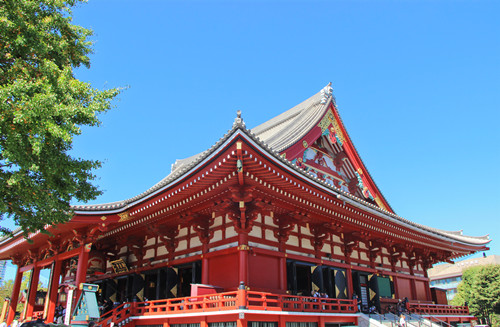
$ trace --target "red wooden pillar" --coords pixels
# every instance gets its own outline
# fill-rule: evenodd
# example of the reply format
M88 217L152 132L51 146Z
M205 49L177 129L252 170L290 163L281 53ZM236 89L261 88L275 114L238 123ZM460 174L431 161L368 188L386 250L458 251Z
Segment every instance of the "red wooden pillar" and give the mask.
M85 283L86 279L87 270L88 266L89 254L91 248L91 244L82 244L79 254L78 259L77 274L76 272L75 285L76 287L74 300L73 302L73 306L77 306L76 305L81 293L81 290L79 286L81 283Z
M346 269L346 273L348 293L348 297L351 298L352 298L354 290L353 289L352 272L352 268L350 267Z
M238 254L239 260L239 281L244 283L244 285L248 286L248 234L244 232L240 232L239 235L239 250Z
M28 296L27 307L25 318L26 319L31 320L34 310L35 303L36 299L36 295L38 286L39 278L40 271L41 269L35 265L35 266L32 273Z
M207 256L208 250L209 252L209 248L208 244L204 243L202 246L202 276L201 283L204 284L210 284L209 281L209 262Z
M49 302L47 315L46 320L49 323L53 321L58 298L58 294L59 282L61 272L62 260L56 259L51 274L51 281L50 285L51 287L49 291Z
M279 259L279 265L280 269L279 274L279 282L280 290L284 292L287 291L287 277L286 256L285 239L280 239L279 242L278 250L283 254Z
M286 327L286 320L284 315L279 315L279 319L278 326L281 327Z
M431 295L429 282L428 280L424 282L426 294L426 301L432 301L432 295Z
M235 326L240 327L247 327L247 321L244 317L243 319L239 318L237 320L237 325Z
M11 300L8 314L6 322L7 326L11 325L15 317L16 309L18 303L21 284L23 274L20 270L18 265L17 271L11 296Z
M284 292L287 291L287 272L286 261L286 257L282 256L279 260L280 268L280 273L279 271L280 277L280 281L279 279L280 285L280 290Z
M429 280L428 276L427 269L424 268L424 277L426 278L426 282L425 280L424 285L426 293L426 301L432 301L432 296L430 290Z
M237 306L239 310L243 310L248 308L247 297L247 292L244 284L241 282L238 288L237 293ZM247 317L245 317L245 313L240 312L237 320L237 324L236 327L247 327ZM242 251L245 252L247 251Z
M411 274L412 278L410 281L410 287L411 295L411 299L416 300L417 300L416 285L415 278L415 274L414 276L413 270L411 270Z
M396 299L400 299L398 285L398 278L395 274L393 277L393 281L394 295Z
M318 319L318 327L325 327L325 317L323 316L319 316Z

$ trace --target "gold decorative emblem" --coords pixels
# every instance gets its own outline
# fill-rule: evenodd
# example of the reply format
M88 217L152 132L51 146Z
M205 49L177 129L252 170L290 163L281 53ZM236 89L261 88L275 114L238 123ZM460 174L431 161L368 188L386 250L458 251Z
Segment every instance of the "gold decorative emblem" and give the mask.
M130 216L128 211L126 211L117 215L120 217L119 223L120 222L124 222L129 220L133 218Z
M111 262L110 263L115 273L128 272L128 269L123 259L119 259Z
M103 221L107 220L107 217L106 216L102 216L100 219Z
M306 142L304 139L303 143L302 143L304 148L307 148L308 146L307 140Z

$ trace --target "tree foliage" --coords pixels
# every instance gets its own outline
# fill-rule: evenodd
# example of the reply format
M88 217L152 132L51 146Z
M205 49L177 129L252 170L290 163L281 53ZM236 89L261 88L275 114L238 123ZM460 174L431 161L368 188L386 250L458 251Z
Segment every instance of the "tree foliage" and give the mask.
M11 279L9 280L4 281L0 287L0 303L4 303L5 299L8 297L10 298L13 294L12 295L14 284L14 280ZM24 273L22 278L20 291L27 291L28 288L31 275L31 271ZM20 297L19 297L17 306L16 307L16 312L20 312L22 311L24 307L24 303L20 301ZM41 283L39 283L39 286L41 286Z
M70 200L86 201L93 199L101 193L92 183L95 178L92 170L99 167L101 162L72 157L69 152L72 148L73 137L80 134L82 126L96 126L100 124L97 115L111 108L111 100L119 93L120 89L98 90L74 77L73 69L81 66L90 67L89 55L92 51L91 30L72 24L71 9L81 0L2 0L0 4L0 207L1 219L12 218L27 236L29 232L44 230L44 226L67 222L71 217ZM0 227L1 232L10 233L5 227Z
M461 283L458 286L458 292L451 302L453 305L462 305L466 302L469 307L470 313L479 318L486 318L490 321L494 320L493 318L496 314L500 314L500 265L486 265L473 267L463 271Z

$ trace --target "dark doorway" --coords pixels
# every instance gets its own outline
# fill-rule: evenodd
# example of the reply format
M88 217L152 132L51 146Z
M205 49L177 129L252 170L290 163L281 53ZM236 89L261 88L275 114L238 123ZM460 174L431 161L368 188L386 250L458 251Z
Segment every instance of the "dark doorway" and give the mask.
M178 276L177 297L186 297L191 295L191 284L196 284L201 283L201 264L200 260L195 262L180 266L178 266Z
M346 271L343 269L331 267L323 267L323 278L324 292L327 293L330 298L347 299L348 297Z
M201 283L201 261L196 261L194 262L177 266L160 268L155 270L148 271L145 273L144 284L144 297L150 300L190 296L191 288L191 283Z
M120 302L121 303L125 301L126 299L127 292L128 286L128 276L124 276L122 277L118 277L116 281L117 286L116 293L116 302Z
M316 266L315 265L303 262L298 262L290 259L287 263L287 287L291 294L298 295L306 296L310 296L313 287L312 282L312 272Z

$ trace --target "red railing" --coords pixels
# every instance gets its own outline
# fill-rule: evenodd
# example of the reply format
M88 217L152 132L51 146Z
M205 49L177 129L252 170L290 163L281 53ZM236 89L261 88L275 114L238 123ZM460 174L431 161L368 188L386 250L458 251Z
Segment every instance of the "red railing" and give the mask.
M238 291L186 297L142 302L125 303L102 315L97 327L109 327L113 322L114 326L126 327L133 316L150 316L186 313L218 311L242 309L273 311L308 312L337 313L357 313L357 300L297 296L240 290ZM468 307L464 306L439 305L415 303L409 303L409 310L413 313L435 315L469 315Z
M309 312L338 313L355 313L357 310L356 300L307 297L240 290L239 291L211 294L200 296L194 296L142 302L125 303L104 314L97 325L99 327L110 327L112 322L114 326L126 327L132 316L148 316L200 312L232 310L243 308L253 310L280 311Z
M469 310L467 306L459 306L445 305L427 304L413 303L409 303L409 308L410 312L419 314L440 315L469 315Z
M117 326L125 326L130 320L131 316L135 315L135 307L136 303L127 303L122 304L111 310L107 312L101 316L98 324L96 325L103 327L107 327L112 325Z
M356 301L345 299L323 298L286 295L247 291L247 305L248 309L274 311L289 311L312 312L337 313L355 313L357 309Z
M136 303L135 315L143 316L152 315L193 312L216 311L236 309L237 296L237 292L227 292L225 293L219 293L200 296L196 296L150 301L146 302Z

